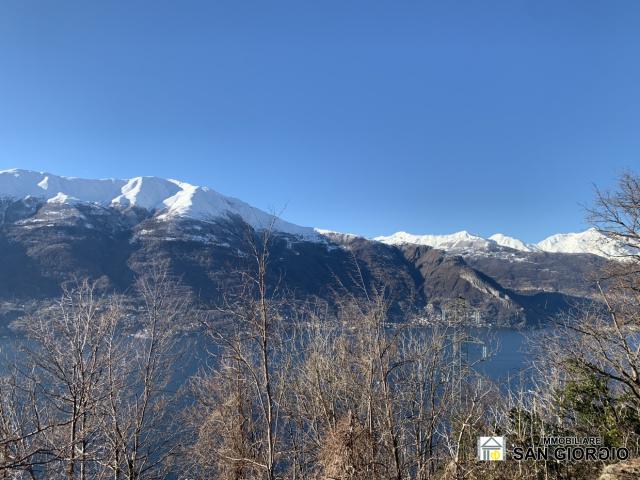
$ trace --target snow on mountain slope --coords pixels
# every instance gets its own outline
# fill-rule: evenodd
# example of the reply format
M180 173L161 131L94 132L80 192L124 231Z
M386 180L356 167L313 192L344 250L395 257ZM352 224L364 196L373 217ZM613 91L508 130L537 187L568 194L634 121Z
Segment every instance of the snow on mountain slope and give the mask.
M58 204L73 205L83 203L79 199L70 196L60 192L55 196L47 200L47 204Z
M504 235L500 233L498 233L489 237L489 239L497 243L498 245L506 247L525 252L530 252L536 250L537 248L528 245L518 239Z
M556 234L536 244L526 244L518 239L501 234L495 234L487 239L463 231L448 235L415 235L404 232L398 232L389 236L377 237L373 240L392 245L400 245L407 244L426 245L435 248L456 253L487 255L501 254L510 251L503 248L529 253L536 252L592 254L604 257L624 257L632 253L629 249L606 237L595 229L591 229L578 233Z
M348 243L354 240L365 238L356 234L340 232L325 229L315 228L315 231L319 234L333 241L337 241L340 243Z
M164 203L166 199L173 196L179 192L182 188L175 182L153 177L137 177L129 180L120 190L121 194L111 200L111 204L125 207L130 206L135 206L150 210L162 209L165 205Z
M594 228L591 228L583 232L552 235L535 245L541 250L548 252L575 253L590 253L601 256L608 257L623 257L631 253L630 250L603 235Z
M338 233L303 227L278 219L237 199L225 196L207 187L201 187L175 180L152 177L137 177L130 179L85 179L53 175L48 173L16 169L0 171L0 197L23 199L30 197L39 198L53 205L60 204L74 205L84 203L94 203L107 207L111 206L125 208L134 206L152 211L158 219L187 218L205 221L229 215L237 215L255 228L262 229L272 225L276 231L287 233L309 240L318 241L338 235ZM415 235L404 232L373 238L378 241L392 245L412 244L423 245L458 253L490 255L505 253L512 256L517 254L514 250L526 253L538 251L568 253L588 253L606 257L620 257L630 254L628 249L607 238L593 228L583 232L554 235L534 245L526 244L520 240L501 234L492 235L488 239L463 231L448 235Z
M40 198L50 203L61 204L94 203L104 206L125 207L134 206L156 212L159 219L165 220L182 217L206 221L212 219L230 215L237 215L255 228L261 229L269 227L273 222L273 228L277 231L295 235L308 240L320 241L322 237L314 229L300 226L284 221L234 198L227 197L206 187L200 187L175 180L152 177L138 177L126 180L116 179L103 179L97 180L58 176L43 172L15 169L0 171L0 198L5 197L19 199L30 197Z
M385 236L375 237L374 240L391 245L413 244L430 246L438 249L459 251L476 250L486 250L490 249L493 243L481 237L473 235L466 231L461 231L456 233L447 235L415 235L404 232L398 232L389 236Z

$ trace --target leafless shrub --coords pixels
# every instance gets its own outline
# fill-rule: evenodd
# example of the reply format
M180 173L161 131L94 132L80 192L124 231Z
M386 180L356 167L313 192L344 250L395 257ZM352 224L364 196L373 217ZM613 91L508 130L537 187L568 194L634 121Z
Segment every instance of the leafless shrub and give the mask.
M86 479L90 478L139 479L161 477L165 461L178 445L175 429L170 421L169 406L176 398L175 392L168 389L177 354L175 334L183 316L188 312L188 298L169 277L165 267L156 264L137 284L143 306L131 316L117 297L99 294L94 284L85 281L65 291L60 301L51 309L27 320L27 338L24 343L24 354L7 377L0 382L2 397L0 401L0 446L4 448L0 464L0 471L13 476L28 474L33 478L49 478Z

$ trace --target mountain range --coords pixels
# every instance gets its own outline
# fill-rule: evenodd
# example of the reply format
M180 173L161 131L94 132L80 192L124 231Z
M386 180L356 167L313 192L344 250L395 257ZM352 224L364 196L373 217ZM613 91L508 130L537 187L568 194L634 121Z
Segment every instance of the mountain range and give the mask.
M0 298L7 311L24 301L45 301L58 295L63 283L85 276L98 280L107 288L127 292L135 275L156 259L164 259L203 302L216 303L235 272L247 262L247 245L242 241L248 225L254 232L272 227L274 234L271 257L274 278L282 279L288 288L299 298L319 298L329 301L341 290L358 295L360 282L386 286L395 313L439 314L448 302L461 296L478 314L474 317L484 323L507 325L524 325L542 322L593 297L594 290L588 279L608 262L629 252L593 229L578 233L558 234L532 245L499 233L485 239L464 231L448 235L414 235L404 232L368 239L359 236L295 225L211 189L175 180L152 177L94 180L60 176L27 170L0 170Z
M500 251L502 247L528 253L537 252L591 254L609 258L623 258L630 253L627 249L605 236L594 228L582 232L558 234L553 235L535 244L527 244L520 240L500 233L485 238L462 231L447 235L415 235L404 232L398 232L392 235L375 237L374 240L391 245L403 245L407 244L424 245L452 252L483 252Z

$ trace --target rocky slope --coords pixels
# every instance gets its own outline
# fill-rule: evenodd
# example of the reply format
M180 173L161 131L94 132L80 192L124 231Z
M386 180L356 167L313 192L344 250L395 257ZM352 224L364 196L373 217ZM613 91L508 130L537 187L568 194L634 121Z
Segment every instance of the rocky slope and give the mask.
M203 187L198 187L174 180L140 177L128 180L86 180L12 169L0 173L0 299L10 305L26 301L51 299L60 293L61 284L85 277L96 279L107 289L127 292L136 274L144 271L151 262L166 261L202 302L216 303L238 270L248 267L247 233L272 227L275 233L270 259L273 278L299 298L323 298L331 303L336 294L362 295L360 284L384 286L396 313L439 314L452 299L465 298L480 323L517 325L539 323L590 298L594 292L588 279L608 261L602 252L591 247L601 241L594 232L577 237L560 237L532 246L501 234L486 239L463 232L447 236L417 236L402 234L371 240L352 235L301 227L276 218L245 203ZM564 253L568 250L584 250L588 253Z

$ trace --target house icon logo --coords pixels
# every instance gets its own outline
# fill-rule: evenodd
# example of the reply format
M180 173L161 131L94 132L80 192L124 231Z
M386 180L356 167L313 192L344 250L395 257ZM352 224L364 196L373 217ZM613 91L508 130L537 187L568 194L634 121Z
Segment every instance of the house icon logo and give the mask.
M482 461L500 461L505 460L505 437L479 437L478 442L478 459Z

